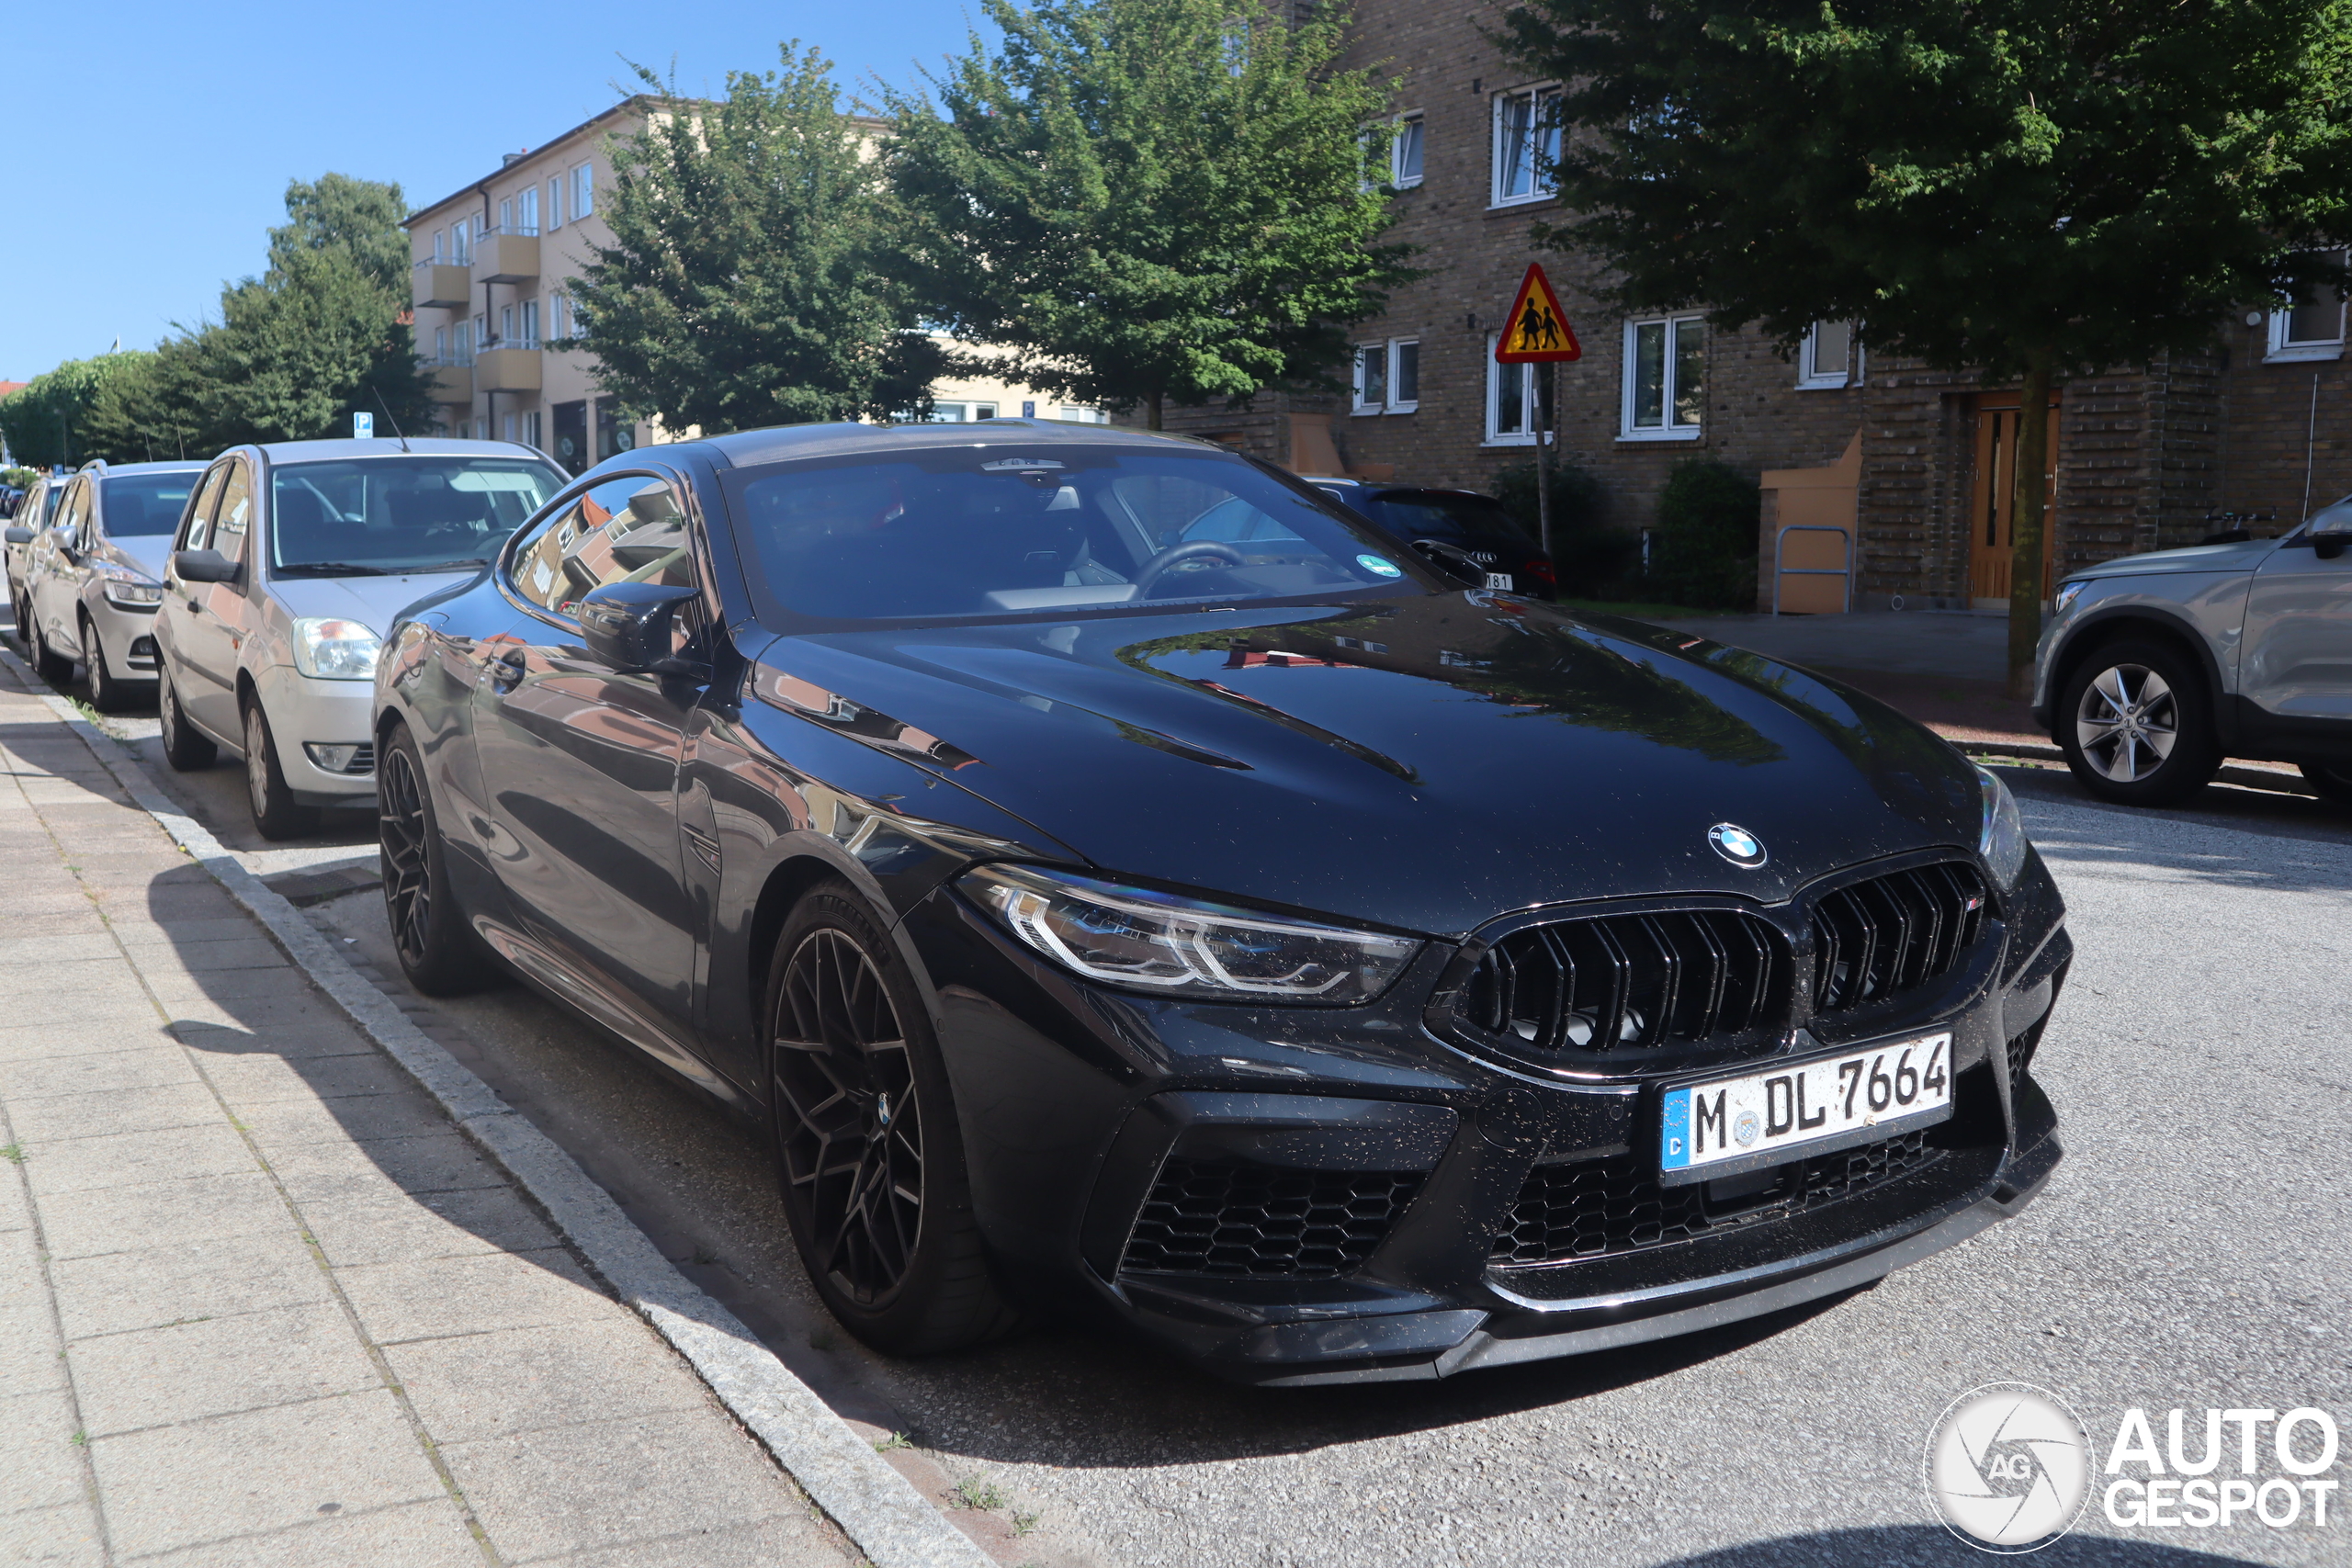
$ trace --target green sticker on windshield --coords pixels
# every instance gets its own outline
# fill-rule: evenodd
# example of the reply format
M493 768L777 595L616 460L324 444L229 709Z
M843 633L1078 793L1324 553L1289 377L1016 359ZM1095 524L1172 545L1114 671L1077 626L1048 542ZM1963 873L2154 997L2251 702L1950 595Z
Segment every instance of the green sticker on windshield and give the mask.
M1385 558L1371 554L1361 554L1354 558L1359 565L1377 576L1387 578L1395 578L1402 575L1402 569Z

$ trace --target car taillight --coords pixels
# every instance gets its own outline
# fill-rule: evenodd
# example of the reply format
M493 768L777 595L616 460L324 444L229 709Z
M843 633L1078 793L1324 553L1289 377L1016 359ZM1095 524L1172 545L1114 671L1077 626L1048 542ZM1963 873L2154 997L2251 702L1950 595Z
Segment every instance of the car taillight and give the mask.
M1526 574L1547 589L1556 588L1556 577L1555 568L1550 558L1530 558L1523 569Z

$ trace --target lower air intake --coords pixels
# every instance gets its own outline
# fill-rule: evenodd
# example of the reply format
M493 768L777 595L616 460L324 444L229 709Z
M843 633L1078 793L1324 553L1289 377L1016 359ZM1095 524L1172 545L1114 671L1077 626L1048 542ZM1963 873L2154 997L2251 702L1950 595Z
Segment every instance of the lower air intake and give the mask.
M1300 1170L1171 1158L1166 1162L1136 1220L1120 1266L1121 1273L1250 1278L1315 1279L1338 1276L1362 1264L1385 1238L1424 1180L1426 1173Z

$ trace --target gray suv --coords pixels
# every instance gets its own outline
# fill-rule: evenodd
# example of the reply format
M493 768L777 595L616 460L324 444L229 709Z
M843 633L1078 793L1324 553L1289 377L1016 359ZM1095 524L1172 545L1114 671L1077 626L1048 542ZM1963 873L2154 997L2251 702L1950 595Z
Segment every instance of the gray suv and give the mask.
M2054 615L2039 645L2033 712L2091 794L2127 805L2159 805L2177 801L2209 783L2224 756L2293 762L2325 800L2352 807L2352 498L2347 496L2281 538L2220 543L2122 558L2065 579L2055 591Z

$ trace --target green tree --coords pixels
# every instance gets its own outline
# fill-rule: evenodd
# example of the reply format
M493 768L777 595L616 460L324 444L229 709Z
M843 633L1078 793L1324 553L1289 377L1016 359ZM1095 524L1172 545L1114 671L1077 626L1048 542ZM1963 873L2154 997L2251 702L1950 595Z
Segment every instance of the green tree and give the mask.
M1159 429L1167 405L1246 399L1267 386L1327 387L1348 353L1347 327L1383 310L1385 288L1410 277L1404 247L1375 243L1389 221L1387 192L1367 176L1380 140L1363 130L1387 108L1390 85L1372 71L1338 69L1349 17L1343 6L1320 7L1293 27L1266 6L1219 0L1057 0L1023 11L1008 0L983 0L1004 41L993 51L975 33L968 52L929 81L938 98L892 92L890 172L906 225L897 265L928 311L968 341L1004 345L996 370L1047 392L1125 411L1142 403Z
M92 414L116 381L141 378L153 355L141 351L122 351L63 363L35 378L0 403L0 429L17 460L35 467L74 466L95 457L118 457L107 430L92 431Z
M929 385L946 367L946 355L918 325L904 293L878 270L876 253L884 235L877 166L867 152L873 131L840 108L829 65L818 51L786 44L777 73L730 73L723 102L686 101L639 68L658 96L640 130L613 142L614 189L602 209L615 240L596 252L571 289L584 327L571 346L595 356L603 382L630 412L709 432L926 411Z
M2344 242L2352 164L2352 0L1760 0L1735 8L1714 0L1523 0L1506 15L1505 41L1530 68L1565 82L1560 187L1572 219L1547 231L1550 243L1597 258L1618 303L1705 306L1717 327L1755 326L1791 347L1815 320L1860 319L1874 349L2022 384L2025 407L2041 408L2058 379L2209 345L2224 312L2305 288L2342 283L2345 269L2313 251ZM2028 680L2040 622L2046 422L2023 421L2009 632L2012 681Z

